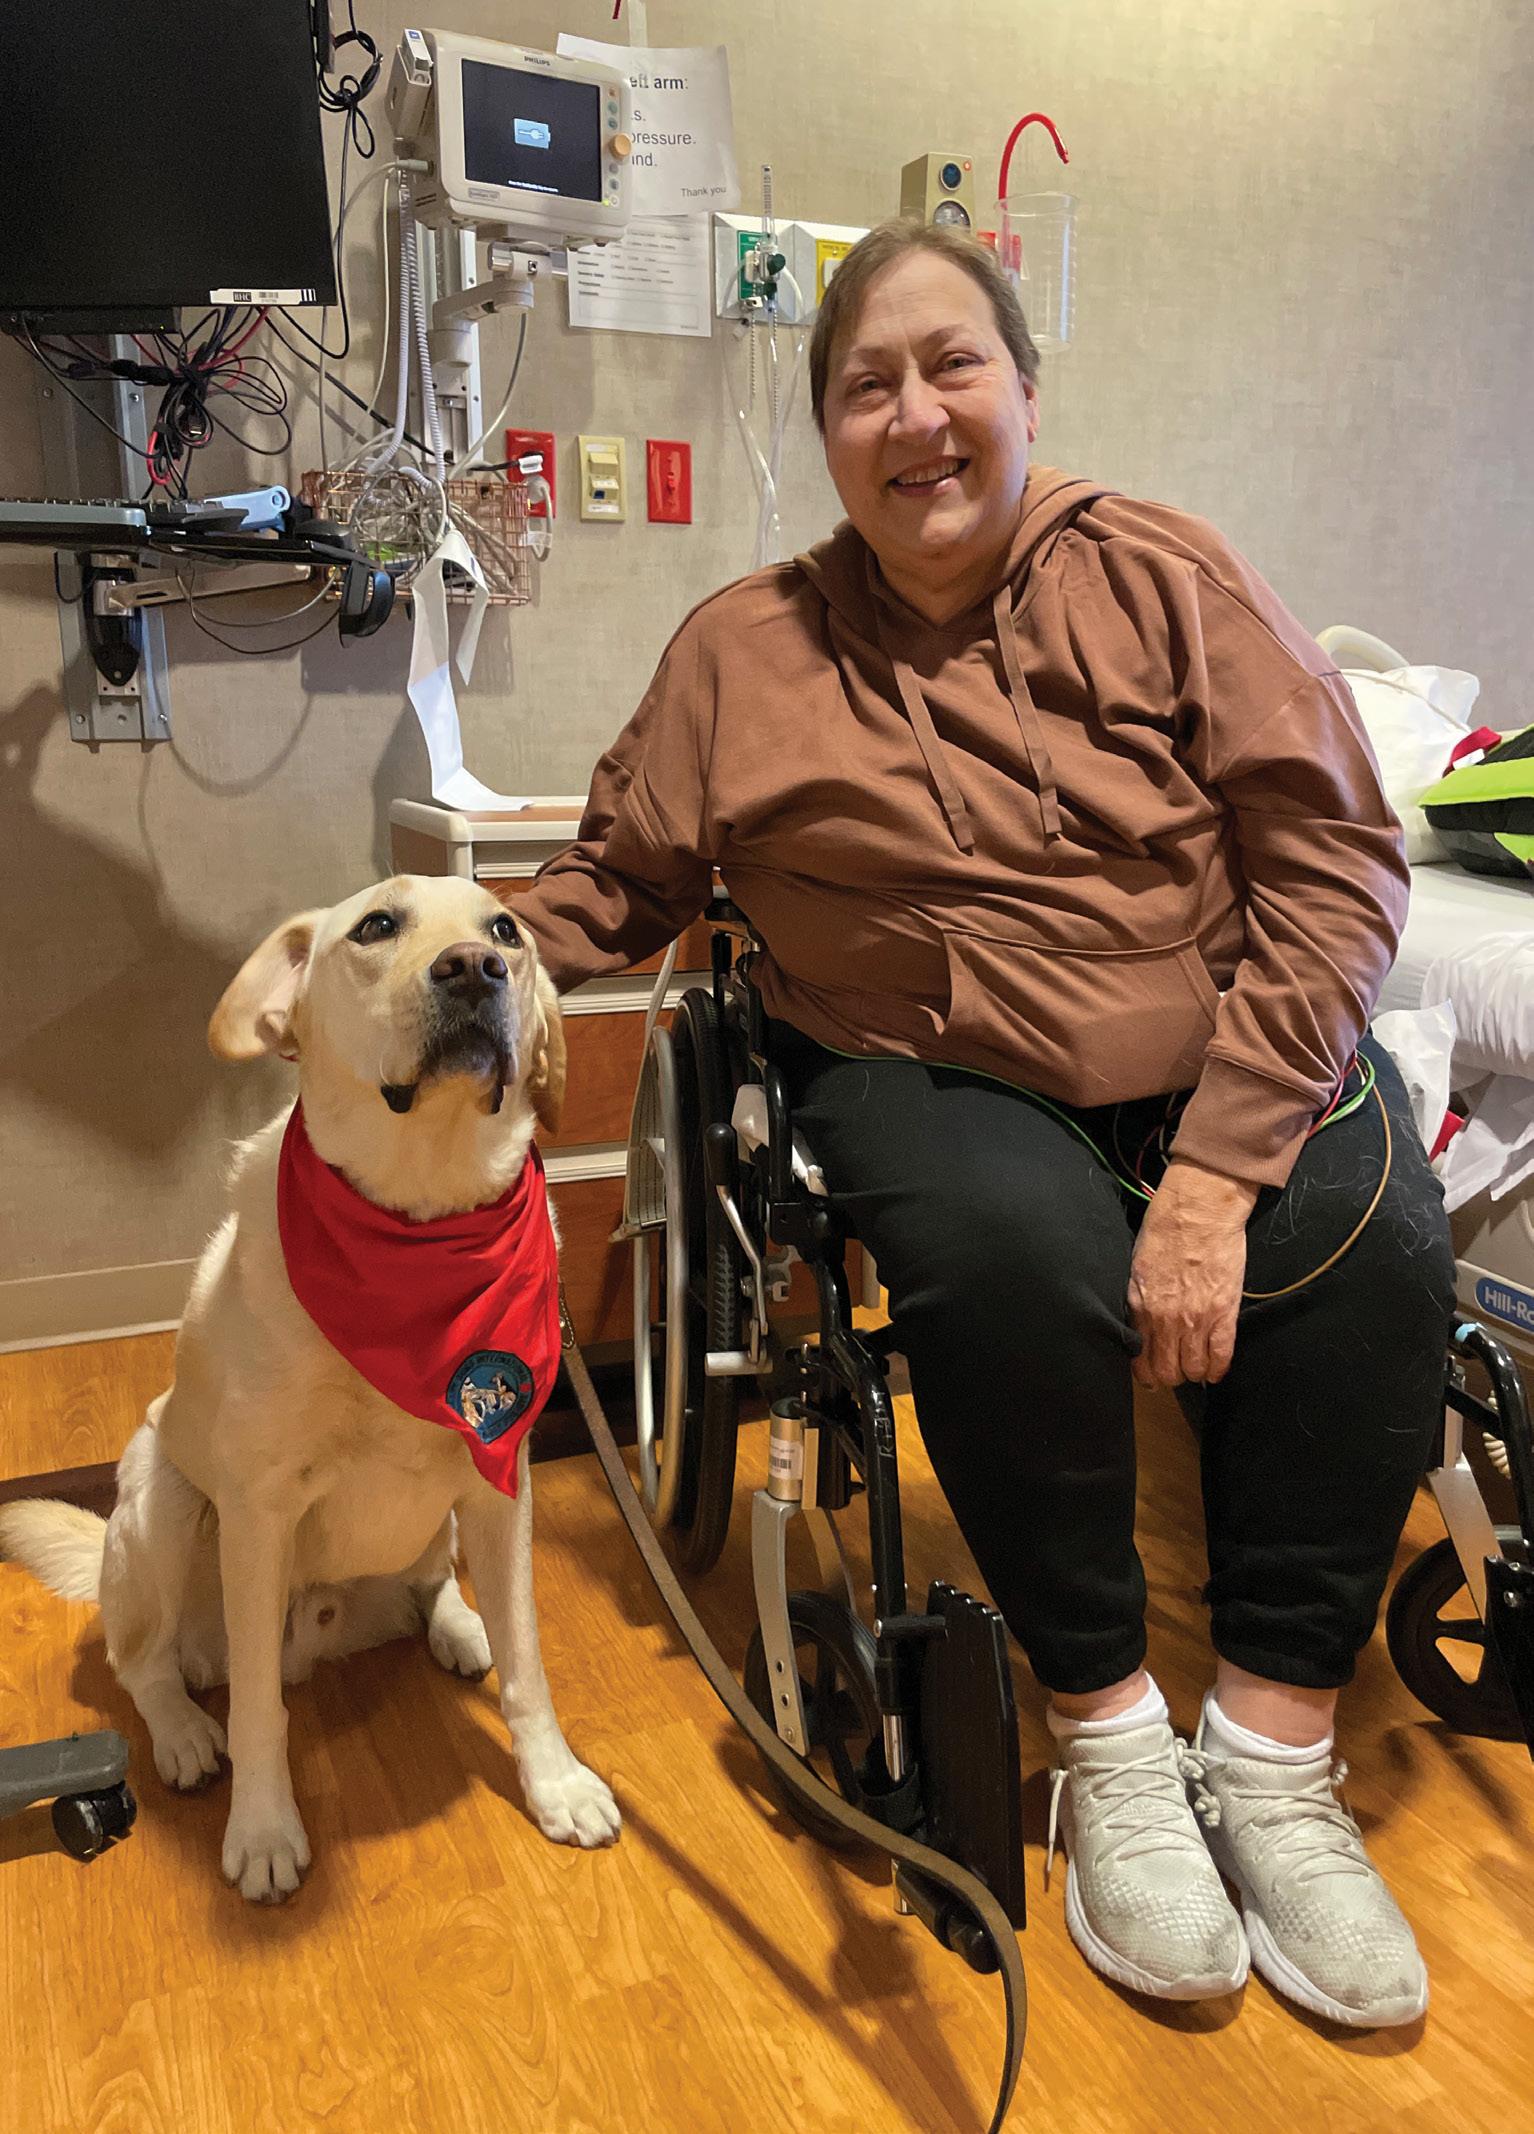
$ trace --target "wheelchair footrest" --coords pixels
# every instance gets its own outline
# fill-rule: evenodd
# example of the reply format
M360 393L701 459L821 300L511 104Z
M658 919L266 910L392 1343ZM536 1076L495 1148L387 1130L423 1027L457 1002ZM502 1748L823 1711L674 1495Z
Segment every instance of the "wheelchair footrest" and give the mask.
M922 1656L920 1707L920 1765L929 1844L981 1877L1015 1926L1022 1927L1026 1914L1020 1749L1004 1622L997 1610L940 1581L930 1588L927 1612L944 1620L944 1634L928 1641Z

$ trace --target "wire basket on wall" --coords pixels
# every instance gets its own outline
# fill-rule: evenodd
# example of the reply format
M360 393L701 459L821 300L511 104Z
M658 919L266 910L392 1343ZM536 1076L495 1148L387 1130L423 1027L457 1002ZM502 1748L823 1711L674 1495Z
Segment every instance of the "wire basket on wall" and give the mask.
M397 566L397 587L407 593L416 572L440 539L443 496L452 520L481 567L491 602L503 605L527 604L532 597L525 487L496 478L458 477L439 485L407 469L389 468L372 473L361 470L307 472L299 490L308 508L346 526L362 551L373 561ZM467 584L454 585L449 575L448 597L468 599L475 589Z

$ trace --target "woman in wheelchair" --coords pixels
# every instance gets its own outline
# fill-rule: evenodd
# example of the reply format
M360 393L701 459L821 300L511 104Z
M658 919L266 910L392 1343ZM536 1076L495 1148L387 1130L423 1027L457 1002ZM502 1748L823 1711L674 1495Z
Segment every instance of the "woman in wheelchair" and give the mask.
M1403 847L1344 681L1251 567L1203 520L1029 463L1038 424L1035 353L1012 289L986 250L943 229L896 223L872 232L843 262L818 316L811 353L812 404L846 520L811 552L725 587L682 622L637 713L597 767L580 836L517 906L560 988L618 970L668 941L707 907L716 868L763 945L755 970L796 1121L882 1276L931 1461L998 1608L1048 1693L1070 1933L1089 1963L1143 1993L1191 2000L1239 1988L1249 1965L1304 2008L1354 2027L1408 2024L1426 2008L1427 1978L1411 1933L1336 1794L1332 1708L1366 1642L1438 1416L1455 1281L1442 1204L1393 1067L1365 1031L1406 907ZM1199 1392L1214 1682L1187 1742L1145 1668L1145 1583L1135 1544L1134 1382Z

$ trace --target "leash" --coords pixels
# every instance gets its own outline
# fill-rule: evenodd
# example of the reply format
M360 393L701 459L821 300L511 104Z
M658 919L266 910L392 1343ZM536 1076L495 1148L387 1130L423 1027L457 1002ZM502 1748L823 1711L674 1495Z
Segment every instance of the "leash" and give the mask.
M756 1711L709 1637L675 1575L638 1496L601 1407L574 1333L561 1285L560 1303L564 1364L611 1493L660 1598L707 1681L731 1717L786 1786L809 1807L847 1834L902 1862L962 1901L983 1927L996 1958L1004 1992L1006 2023L1005 2055L996 2105L986 2134L998 2134L1010 2105L1021 2064L1027 2009L1026 1981L1015 1930L985 1883L947 1857L891 1829L846 1802L815 1778Z

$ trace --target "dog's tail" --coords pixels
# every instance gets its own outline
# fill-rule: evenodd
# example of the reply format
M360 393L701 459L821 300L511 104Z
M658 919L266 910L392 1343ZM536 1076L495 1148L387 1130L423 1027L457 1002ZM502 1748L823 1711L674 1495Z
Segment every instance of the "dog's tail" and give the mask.
M73 1504L51 1499L27 1499L0 1508L0 1556L16 1560L61 1598L78 1601L98 1600L106 1531L106 1520Z

